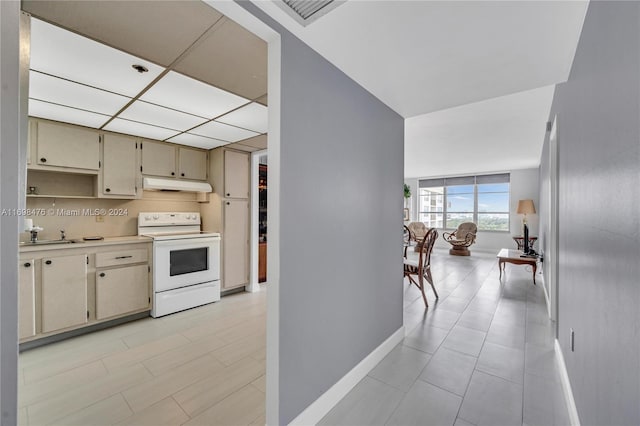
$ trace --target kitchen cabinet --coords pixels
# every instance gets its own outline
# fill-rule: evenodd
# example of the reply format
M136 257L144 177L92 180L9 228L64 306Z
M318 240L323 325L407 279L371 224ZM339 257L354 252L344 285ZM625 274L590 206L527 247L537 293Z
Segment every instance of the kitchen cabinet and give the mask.
M150 311L151 278L150 265L152 246L150 241L132 237L74 244L20 248L19 279L20 292L19 309L20 343L22 343L112 320Z
M36 120L30 130L31 142L30 155L35 155L35 161L31 160L28 166L50 170L54 168L70 172L80 170L86 172L90 170L96 173L99 169L100 152L99 147L99 132L78 126L55 123L42 120Z
M141 147L142 166L141 170L143 175L147 175L167 177L176 177L176 145L148 140L143 140Z
M78 254L76 255L46 257L42 259L42 331L45 333L70 327L85 324L88 318L87 303L87 254Z
M234 151L228 150L224 150L224 197L231 198L249 198L249 173L250 157L248 153Z
M140 265L101 270L96 273L96 319L99 320L150 308L150 297L149 276L148 265Z
M223 270L222 289L226 290L243 286L248 285L249 277L249 200L242 200L226 199L224 202L224 213L223 218L224 224L222 236L223 262L224 265Z
M249 245L250 204L249 197L250 154L220 147L210 151L209 182L219 196L213 197L208 204L203 204L201 208L203 219L203 229L212 232L220 232L222 236L221 244L222 256L222 276L221 285L223 291L237 288L248 285L249 281L250 252Z
M194 149L179 147L178 150L180 178L196 180L206 180L207 178L208 159L206 151Z
M137 141L135 138L112 134L104 134L102 142L102 160L99 187L99 197L110 198L136 198L138 191L138 158Z
M19 319L18 317L19 333L19 338L23 339L36 335L36 330L35 325L36 321L35 314L35 263L34 259L26 259L19 263L19 284L18 305Z

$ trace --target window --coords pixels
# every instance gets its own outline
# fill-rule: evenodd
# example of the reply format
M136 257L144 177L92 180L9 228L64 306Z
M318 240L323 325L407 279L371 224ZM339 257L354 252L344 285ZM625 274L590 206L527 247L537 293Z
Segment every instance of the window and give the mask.
M429 227L433 227L445 229L454 229L464 222L475 222L479 230L488 231L509 231L509 189L510 174L496 174L491 175L430 179L419 180L419 220L423 222Z

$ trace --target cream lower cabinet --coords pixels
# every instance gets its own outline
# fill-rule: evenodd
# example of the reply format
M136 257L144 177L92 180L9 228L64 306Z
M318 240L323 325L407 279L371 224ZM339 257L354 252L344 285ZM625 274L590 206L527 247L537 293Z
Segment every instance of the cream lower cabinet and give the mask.
M150 299L149 276L148 266L146 264L103 270L96 272L96 319L100 320L132 312L146 309L150 307Z
M35 264L34 259L26 259L19 263L19 281L18 308L19 316L18 320L19 330L19 338L22 339L34 336L36 334L35 301Z
M42 332L46 333L87 323L88 318L87 303L87 254L53 257L46 257L42 259Z
M223 268L223 278L222 283L223 289L230 289L242 286L248 285L249 279L249 200L234 200L228 199L224 201L224 215L223 219L224 223L222 241L224 267Z

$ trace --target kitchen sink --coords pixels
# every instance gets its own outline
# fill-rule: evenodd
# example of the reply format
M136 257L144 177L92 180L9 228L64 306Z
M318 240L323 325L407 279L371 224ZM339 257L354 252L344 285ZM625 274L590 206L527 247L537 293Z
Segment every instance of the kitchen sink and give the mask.
M32 246L47 245L64 244L68 244L81 243L84 241L78 240L39 240L35 242L28 241L24 242L19 242L20 246Z

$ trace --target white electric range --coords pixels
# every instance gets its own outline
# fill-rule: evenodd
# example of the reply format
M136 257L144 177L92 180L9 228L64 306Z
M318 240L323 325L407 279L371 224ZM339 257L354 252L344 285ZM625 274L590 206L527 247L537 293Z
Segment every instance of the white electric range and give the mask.
M150 316L158 317L220 300L220 233L200 232L201 217L199 213L187 212L141 212L138 217L138 235L153 237L153 304Z

